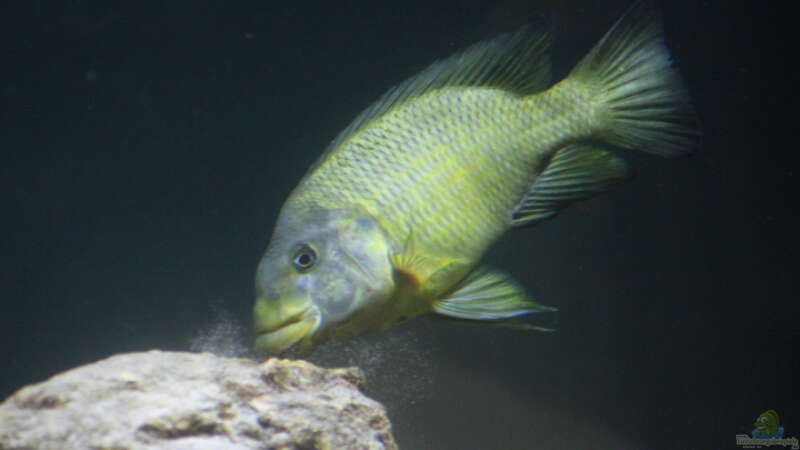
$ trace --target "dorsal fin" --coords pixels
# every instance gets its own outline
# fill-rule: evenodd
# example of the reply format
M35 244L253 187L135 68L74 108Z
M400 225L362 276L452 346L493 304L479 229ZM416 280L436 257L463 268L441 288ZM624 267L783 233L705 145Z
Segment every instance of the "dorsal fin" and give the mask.
M505 90L521 96L532 94L546 89L550 82L551 63L549 55L549 50L552 39L551 25L545 23L537 26L527 25L514 32L504 34L492 39L474 44L466 49L447 58L434 63L421 72L391 89L363 112L331 142L309 172L326 159L327 155L342 143L362 129L365 125L389 112L394 108L412 99L441 88L460 86L473 86L492 87Z
M528 193L514 210L511 222L512 226L532 225L557 214L559 210L573 202L587 198L610 189L614 186L630 178L631 172L624 160L607 151L580 144L573 144L559 150L553 157L543 172L537 177Z

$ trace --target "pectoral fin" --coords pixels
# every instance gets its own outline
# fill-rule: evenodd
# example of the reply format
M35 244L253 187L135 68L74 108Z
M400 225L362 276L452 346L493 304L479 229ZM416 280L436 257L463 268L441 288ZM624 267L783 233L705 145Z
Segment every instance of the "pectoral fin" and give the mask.
M411 235L402 251L390 257L397 275L403 282L417 293L424 296L437 296L449 288L455 280L462 279L471 267L467 262L456 258L437 256L423 253L416 247L413 235Z
M453 292L446 297L434 302L433 311L438 314L450 318L474 321L488 321L487 325L494 326L509 326L515 328L541 329L543 328L527 324L514 318L521 315L538 312L551 312L557 309L539 304L528 297L519 284L506 275L501 273L478 268L465 278Z

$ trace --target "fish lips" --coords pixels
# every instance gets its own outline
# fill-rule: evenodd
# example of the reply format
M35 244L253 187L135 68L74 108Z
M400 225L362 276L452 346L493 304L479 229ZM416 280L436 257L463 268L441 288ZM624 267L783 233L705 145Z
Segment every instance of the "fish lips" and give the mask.
M310 339L318 328L321 322L321 314L315 307L310 307L300 313L292 316L282 323L265 328L257 329L257 336L255 342L256 351L263 354L279 354L299 343L302 348L309 345L302 345L308 343Z

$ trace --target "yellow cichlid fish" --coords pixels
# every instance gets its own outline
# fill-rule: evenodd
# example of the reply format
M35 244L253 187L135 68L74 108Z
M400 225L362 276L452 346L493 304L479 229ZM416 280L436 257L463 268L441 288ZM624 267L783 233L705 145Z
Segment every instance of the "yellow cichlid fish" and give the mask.
M555 310L532 301L518 284L504 274L476 266L482 255L509 228L530 225L553 216L569 203L607 190L627 179L630 171L623 159L595 145L601 143L668 156L683 154L694 145L699 135L686 89L670 62L658 12L649 1L635 4L563 80L553 85L549 84L551 33L546 29L527 28L475 45L432 66L388 92L338 136L300 182L282 208L273 235L257 271L254 313L257 351L276 354L293 346L307 352L321 342L388 328L408 318L429 312L456 319L536 329L514 318L527 313Z

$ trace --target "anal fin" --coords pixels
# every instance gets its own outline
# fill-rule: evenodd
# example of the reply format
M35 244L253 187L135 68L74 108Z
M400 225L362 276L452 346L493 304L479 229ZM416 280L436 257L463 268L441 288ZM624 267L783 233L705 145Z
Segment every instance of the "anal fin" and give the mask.
M572 144L557 151L543 172L537 177L528 193L516 207L512 216L511 225L517 227L535 224L542 220L555 216L559 210L576 201L585 199L608 190L630 178L632 173L626 162L621 158L608 151L581 144Z

